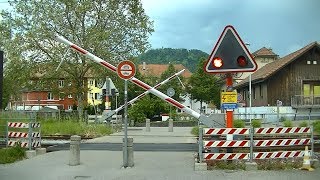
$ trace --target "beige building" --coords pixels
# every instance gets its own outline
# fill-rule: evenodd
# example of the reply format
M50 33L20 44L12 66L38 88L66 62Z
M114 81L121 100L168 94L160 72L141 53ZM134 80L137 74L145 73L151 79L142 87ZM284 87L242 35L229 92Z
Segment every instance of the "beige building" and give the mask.
M278 59L279 57L278 55L273 52L271 48L262 47L262 48L258 50L253 53L252 54L258 66L258 68L257 70L261 68L267 64L272 62ZM235 78L236 82L240 82L241 81L247 77L254 72L245 72L243 73L239 73L237 78Z

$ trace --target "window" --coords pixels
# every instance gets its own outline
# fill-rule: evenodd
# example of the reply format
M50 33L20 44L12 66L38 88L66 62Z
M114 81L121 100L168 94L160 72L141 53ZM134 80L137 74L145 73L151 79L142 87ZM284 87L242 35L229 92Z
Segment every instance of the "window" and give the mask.
M52 92L48 92L47 99L49 100L53 100L54 99L53 96Z
M94 98L97 99L95 100L100 99L100 93L95 93Z
M307 61L307 64L310 65L311 63L311 61Z
M72 105L68 105L68 110L73 110L73 106Z
M90 99L94 98L93 97L93 93L90 93Z
M60 88L64 87L64 80L59 80L58 85L59 85L59 89Z
M89 83L90 86L93 86L94 84L94 80L90 80Z
M245 102L247 98L246 95L246 90L243 90L243 99Z
M313 61L313 64L316 65L317 63L317 61Z
M68 98L72 98L72 95L70 94L69 93Z
M261 83L259 86L260 93L260 97L263 98L263 91Z
M310 84L303 84L303 95L306 96L310 96Z
M254 86L252 89L253 99L256 99L256 88Z
M60 94L59 92L59 100L64 100L65 94L61 92Z

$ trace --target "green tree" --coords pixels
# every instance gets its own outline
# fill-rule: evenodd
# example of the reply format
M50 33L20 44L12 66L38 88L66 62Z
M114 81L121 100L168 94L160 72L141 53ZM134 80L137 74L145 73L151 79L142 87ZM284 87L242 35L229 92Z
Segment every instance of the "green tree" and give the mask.
M202 51L194 49L189 50L185 49L162 48L158 49L151 49L144 53L138 56L139 63L146 62L146 63L161 64L169 64L167 63L176 64L182 64L186 67L193 73L196 69L198 61L201 58L206 58L210 55Z
M175 91L175 93L173 97L171 97L175 99L176 100L180 101L184 100L180 98L180 94L181 95L185 94L185 89L184 91L183 87L178 79L179 78L175 78L173 79L161 86L160 86L159 90L165 94L167 94L167 89L169 88L173 88ZM167 70L162 73L160 79L162 80L157 80L161 82L162 81L169 77L178 72L174 67L175 66L171 63L170 63ZM184 80L182 76L179 76L180 80L182 81Z
M201 59L198 64L196 72L192 74L190 78L188 83L187 92L191 95L192 99L197 100L195 101L200 101L201 107L203 102L209 103L213 103L216 107L220 108L220 91L222 83L220 79L213 75L205 73L203 69L204 65L206 61L205 59Z
M5 36L0 36L0 43L1 47L6 53L6 58L10 61L20 61L29 65L31 69L41 62L46 66L39 66L39 69L32 69L34 73L27 73L23 75L29 79L39 70L45 73L43 78L47 78L51 77L56 78L62 75L72 83L73 91L71 92L77 100L80 114L82 113L86 89L84 82L85 77L88 73L105 78L108 74L106 70L78 53L71 51L65 54L66 46L53 39L53 34L57 33L65 37L71 41L114 64L145 51L149 46L147 39L149 35L153 32L153 25L149 18L145 13L139 0L124 0L120 1L114 0L48 0L44 1L24 0L15 0L10 2L13 12L1 11L2 20L0 24L0 34ZM58 72L54 71L62 59L66 59ZM6 79L13 79L12 74L7 74ZM22 65L17 68L26 68ZM8 63L8 65L12 65L16 63ZM25 87L21 83L19 87Z

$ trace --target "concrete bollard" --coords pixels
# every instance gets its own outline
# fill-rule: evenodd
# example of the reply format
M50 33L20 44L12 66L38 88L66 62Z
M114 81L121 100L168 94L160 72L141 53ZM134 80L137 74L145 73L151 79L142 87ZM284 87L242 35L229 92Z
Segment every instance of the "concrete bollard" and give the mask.
M130 126L133 127L134 127L134 120L131 120Z
M169 125L168 130L169 132L173 132L173 119L170 118L169 121Z
M80 164L80 145L81 137L77 135L73 135L75 136L71 136L70 141L70 148L69 161L69 165L71 166L75 166Z
M29 159L30 159L36 156L36 151L34 150L29 150L25 151L26 158Z
M36 155L41 155L46 153L46 148L36 148Z
M127 145L127 161L128 161L127 163L128 167L133 167L134 165L134 159L133 144L133 138L128 138ZM123 137L123 150L124 148L124 141L125 141ZM125 156L124 149L123 151L123 157ZM123 159L125 159L124 157Z
M146 132L150 132L150 119L146 119Z

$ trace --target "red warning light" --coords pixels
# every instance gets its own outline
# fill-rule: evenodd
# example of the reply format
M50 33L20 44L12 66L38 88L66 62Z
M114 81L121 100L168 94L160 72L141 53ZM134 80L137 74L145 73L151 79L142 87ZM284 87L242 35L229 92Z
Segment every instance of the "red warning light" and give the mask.
M216 68L221 68L223 66L223 62L221 58L217 57L215 57L212 62L213 66Z
M243 56L239 56L237 59L237 62L240 67L246 67L248 63L247 59Z

